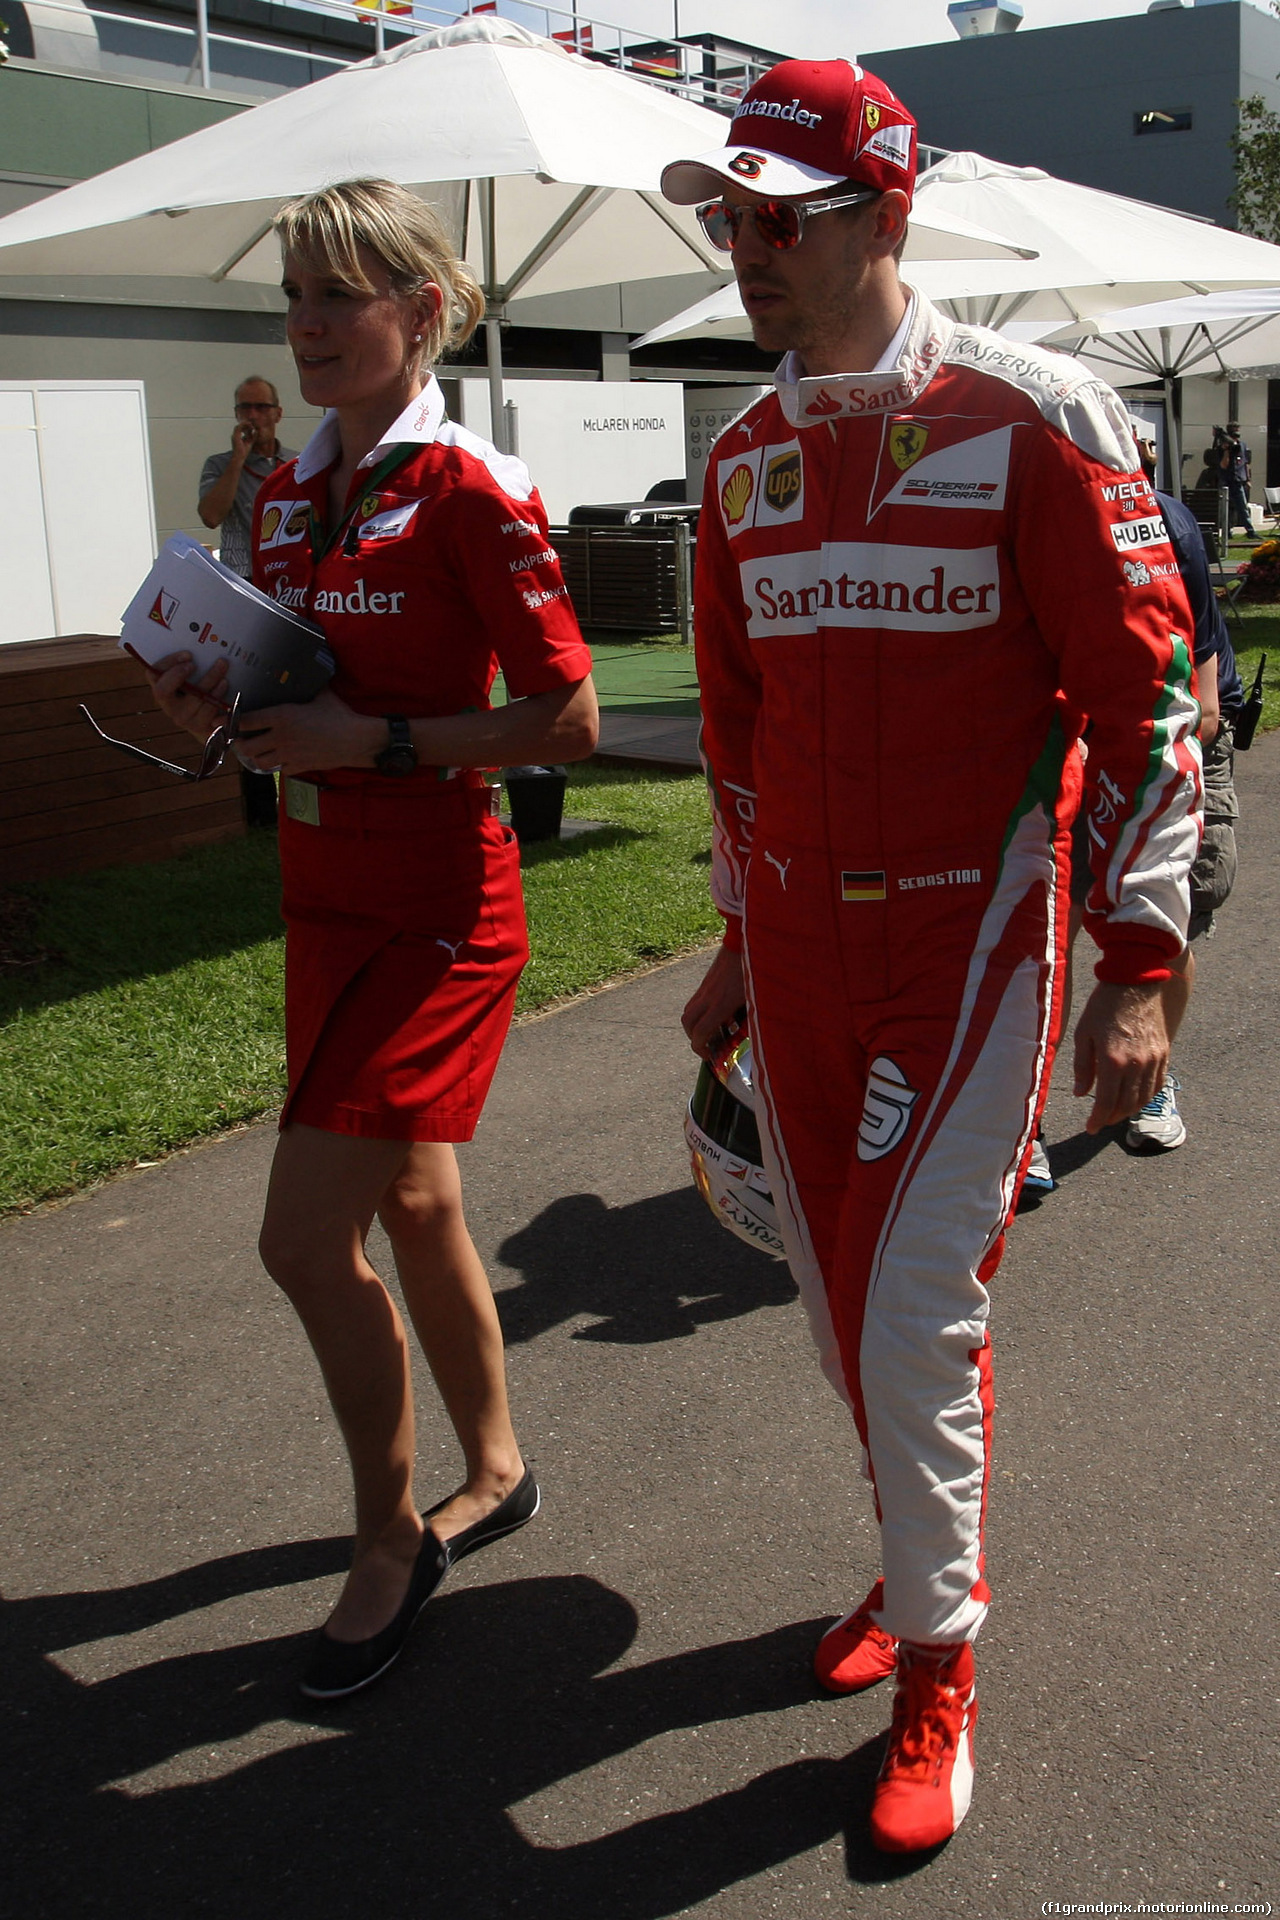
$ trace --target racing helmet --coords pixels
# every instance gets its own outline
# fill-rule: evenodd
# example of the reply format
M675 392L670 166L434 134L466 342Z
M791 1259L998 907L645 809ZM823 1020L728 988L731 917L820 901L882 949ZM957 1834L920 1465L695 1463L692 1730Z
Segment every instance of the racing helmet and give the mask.
M744 1018L719 1035L710 1060L703 1060L685 1118L683 1131L690 1150L694 1182L717 1220L745 1243L781 1257L785 1252L768 1176L763 1166L755 1108L751 1040Z

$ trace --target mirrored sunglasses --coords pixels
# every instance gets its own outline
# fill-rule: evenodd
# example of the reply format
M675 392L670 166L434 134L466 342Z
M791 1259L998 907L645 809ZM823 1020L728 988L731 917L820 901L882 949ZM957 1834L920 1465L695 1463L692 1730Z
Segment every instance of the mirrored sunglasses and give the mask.
M800 243L807 218L816 214L856 206L880 197L878 189L867 189L855 194L807 201L769 199L747 207L739 207L722 200L714 201L697 209L697 218L710 243L720 251L731 252L738 241L744 220L749 216L761 241L773 250L790 250Z
M238 694L225 718L216 726L205 741L198 768L193 770L154 755L131 742L111 736L103 730L83 703L78 708L104 742L145 763L188 781L203 781L218 771L239 731L239 712L240 698Z

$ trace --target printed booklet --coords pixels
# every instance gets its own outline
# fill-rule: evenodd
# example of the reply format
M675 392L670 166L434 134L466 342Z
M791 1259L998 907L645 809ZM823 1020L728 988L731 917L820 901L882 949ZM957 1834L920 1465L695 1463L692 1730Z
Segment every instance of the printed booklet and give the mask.
M274 601L220 563L203 546L181 533L166 541L152 569L123 615L120 646L151 667L173 652L186 651L194 657L189 679L197 682L219 658L227 661L230 669L223 696L228 707L238 695L242 714L276 704L308 702L329 682L336 664L320 629Z

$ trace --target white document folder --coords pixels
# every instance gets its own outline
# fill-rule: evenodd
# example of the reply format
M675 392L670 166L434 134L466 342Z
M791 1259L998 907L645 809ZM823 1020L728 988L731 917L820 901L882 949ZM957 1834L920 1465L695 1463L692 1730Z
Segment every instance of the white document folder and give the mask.
M181 533L166 541L152 569L123 615L120 646L150 666L180 650L192 654L191 682L197 681L221 658L230 666L222 697L228 706L238 697L241 714L277 704L308 702L328 683L337 665L320 628L281 606L213 558L205 548Z

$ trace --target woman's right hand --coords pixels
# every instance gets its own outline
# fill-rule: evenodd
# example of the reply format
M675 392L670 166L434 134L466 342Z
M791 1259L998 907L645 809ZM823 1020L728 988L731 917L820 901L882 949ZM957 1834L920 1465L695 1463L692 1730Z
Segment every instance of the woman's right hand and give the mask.
M166 657L146 670L155 702L175 724L203 743L226 716L227 703L222 697L230 667L225 660L217 660L199 682L189 683L187 678L192 662L191 654L181 652Z

